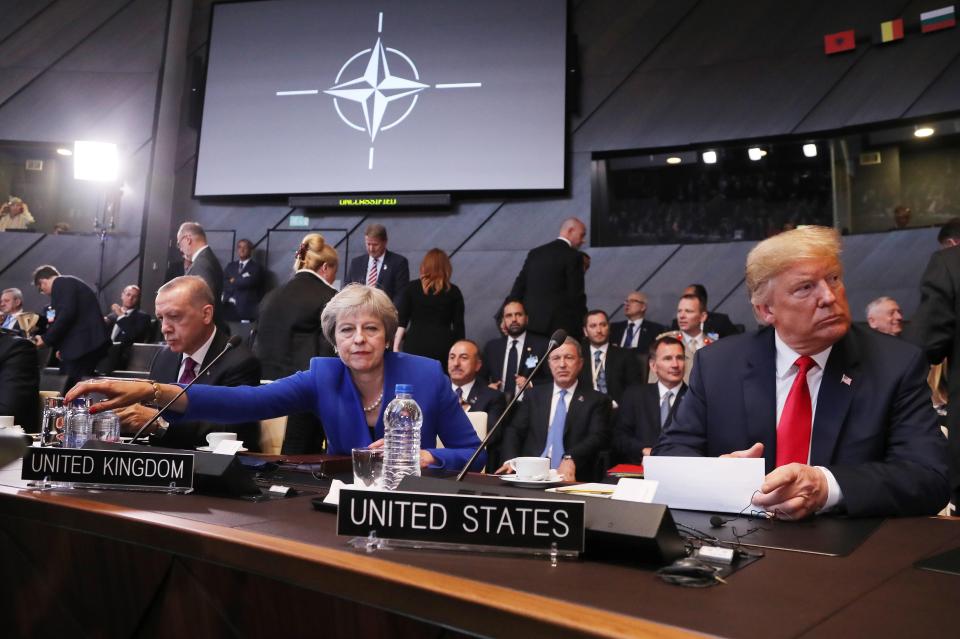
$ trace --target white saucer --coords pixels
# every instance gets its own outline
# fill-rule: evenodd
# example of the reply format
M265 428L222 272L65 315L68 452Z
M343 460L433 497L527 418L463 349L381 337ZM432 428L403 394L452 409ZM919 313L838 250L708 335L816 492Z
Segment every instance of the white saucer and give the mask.
M210 446L202 446L195 449L203 452L213 452L214 448ZM237 450L237 452L248 452L248 449L242 447Z
M522 487L526 487L539 488L552 486L563 483L563 479L555 471L551 471L551 475L546 479L539 480L531 479L524 479L518 478L515 474L509 475L500 475L500 480Z

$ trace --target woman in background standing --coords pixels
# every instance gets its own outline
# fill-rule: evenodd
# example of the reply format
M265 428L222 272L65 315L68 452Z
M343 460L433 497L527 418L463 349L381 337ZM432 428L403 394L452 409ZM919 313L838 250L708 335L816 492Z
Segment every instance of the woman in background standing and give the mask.
M440 248L432 248L425 256L420 266L419 283L411 282L398 298L399 326L394 342L394 350L406 352L432 358L439 361L445 370L449 351L454 342L464 338L464 300L459 288L451 283L452 267L449 257Z

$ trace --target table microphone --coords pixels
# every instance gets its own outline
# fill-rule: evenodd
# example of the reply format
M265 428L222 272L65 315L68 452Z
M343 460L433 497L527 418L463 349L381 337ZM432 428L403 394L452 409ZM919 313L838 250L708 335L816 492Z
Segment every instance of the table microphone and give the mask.
M129 443L135 443L141 434L149 427L178 399L228 351L240 345L242 341L241 337L235 335L230 337L224 348L207 366L203 367L191 381L183 387L179 393L165 405L146 423L141 427L131 439Z
M568 334L562 329L557 329L550 338L546 352L537 364L533 370L526 378L525 382L515 394L493 427L489 430L477 449L474 452L456 478L456 481L462 481L468 470L479 454L487 445L490 439L504 420L518 399L531 383L534 376L547 359L551 351L552 351L566 340Z

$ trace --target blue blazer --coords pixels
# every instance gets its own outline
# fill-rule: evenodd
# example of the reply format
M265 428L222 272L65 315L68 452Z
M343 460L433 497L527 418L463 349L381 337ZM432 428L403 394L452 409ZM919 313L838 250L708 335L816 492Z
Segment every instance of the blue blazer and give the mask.
M184 414L171 420L231 422L263 419L311 411L317 415L323 424L330 454L350 454L352 448L369 446L372 442L359 397L348 370L339 358L317 358L311 360L309 369L263 386L220 387L195 385L188 392L188 409ZM421 448L430 452L438 462L433 467L459 471L480 442L437 361L404 353L386 352L384 356L384 394L375 431L375 440L384 437L383 410L395 396L396 383L414 385L413 396L422 409ZM482 469L487 455L481 454L472 466L473 471ZM438 435L445 448L435 448Z
M907 342L854 325L834 346L829 355L819 390L811 440L811 464L827 467L840 485L846 512L854 516L935 515L948 499L946 442L937 424L926 381L927 367L921 351ZM768 327L756 333L727 337L696 353L688 391L652 454L659 455L718 456L763 442L767 473L774 469L776 454L776 409L774 329Z

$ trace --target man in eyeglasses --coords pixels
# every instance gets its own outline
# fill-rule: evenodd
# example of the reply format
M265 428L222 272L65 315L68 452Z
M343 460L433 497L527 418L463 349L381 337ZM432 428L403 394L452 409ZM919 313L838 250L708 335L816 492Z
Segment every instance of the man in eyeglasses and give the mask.
M602 472L599 462L599 453L607 447L610 437L610 398L583 384L578 384L578 376L583 366L580 343L568 336L563 344L550 353L548 361L554 384L540 384L526 391L520 408L503 435L502 457L508 460L518 456L550 457L552 466L564 481L592 481L600 479ZM506 463L497 470L498 474L511 471Z

